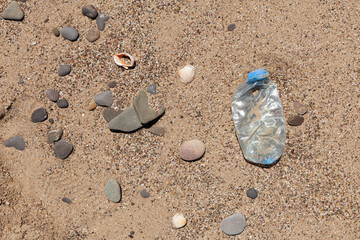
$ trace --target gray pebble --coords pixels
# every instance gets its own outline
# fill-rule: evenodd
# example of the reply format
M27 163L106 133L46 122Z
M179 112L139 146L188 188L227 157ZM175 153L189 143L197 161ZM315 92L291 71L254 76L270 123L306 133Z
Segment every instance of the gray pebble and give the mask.
M108 83L108 87L110 88L114 88L116 85L116 81L112 81Z
M121 114L122 110L118 111L114 110L116 109L110 108L105 108L102 113L103 116L106 121L109 122L114 118L120 114Z
M60 127L60 129L58 129L50 131L47 137L47 143L50 144L51 144L61 139L62 135L63 135L63 131Z
M21 150L21 151L25 149L25 142L22 136L16 135L18 136L11 137L8 139L4 141L4 146L7 147L13 147L17 149L17 150Z
M120 186L115 179L110 178L107 182L104 188L104 193L105 195L108 199L109 200L116 203L121 201L121 190Z
M103 31L105 28L105 23L109 20L109 16L106 14L101 14L96 18L96 22L98 29L98 30Z
M55 143L54 150L56 157L60 158L61 159L66 159L71 153L73 149L73 147L71 143L65 140L60 140L56 142Z
M234 214L222 220L221 224L220 225L220 229L226 234L231 236L240 234L244 230L246 225L246 221L244 216L240 214Z
M50 125L51 124L55 123L54 122L54 121L51 117L49 120Z
M54 35L54 36L59 37L60 36L60 32L57 28L53 28L52 31Z
M73 202L71 200L65 197L61 199L62 201L68 204L71 204Z
M94 100L97 105L109 107L113 104L113 99L112 94L110 90L94 95Z
M47 112L45 108L40 108L36 109L32 114L31 117L31 121L34 123L41 122L46 120L48 116Z
M20 76L19 78L19 82L17 83L21 84L24 84L24 78Z
M109 122L108 127L111 130L113 130L125 132L131 132L136 130L142 127L142 125L138 117L138 115L134 107L130 107L124 111Z
M153 134L158 136L162 136L164 135L166 130L165 127L159 126L153 126L147 130L149 131L149 132Z
M292 117L287 120L287 123L291 126L299 126L304 122L304 118L302 116L296 115Z
M227 28L228 30L229 31L233 31L236 27L236 25L234 24L230 24L230 26L229 24Z
M157 85L156 84L152 84L148 86L147 91L151 94L156 94L156 89Z
M98 16L98 12L94 6L92 5L87 5L82 8L82 14L92 19L94 19Z
M60 65L58 72L59 77L60 76L64 76L68 75L71 71L71 67L70 66L66 64L67 65Z
M165 110L161 105L160 107L160 111L156 112L149 108L148 101L148 97L145 91L141 90L138 95L138 96L134 98L133 103L133 105L135 109L142 124L146 124L156 119L162 115L165 111Z
M73 27L65 27L60 29L60 34L66 39L72 41L76 41L78 39L79 35L78 31Z
M51 101L56 102L59 98L59 92L54 89L47 89L45 92L48 97Z
M19 21L23 20L24 16L24 13L20 7L20 6L17 1L12 1L8 6L1 14L2 17L6 20L14 20Z
M251 188L247 190L246 193L247 197L252 198L250 199L254 199L258 196L258 192L253 188Z
M86 37L86 38L89 42L93 42L100 38L100 31L95 28L91 28L93 29L90 29Z
M140 194L143 198L147 198L151 196L150 195L147 191L146 189L142 189L140 192Z
M67 108L68 106L68 101L65 99L61 99L57 101L57 106L60 108Z

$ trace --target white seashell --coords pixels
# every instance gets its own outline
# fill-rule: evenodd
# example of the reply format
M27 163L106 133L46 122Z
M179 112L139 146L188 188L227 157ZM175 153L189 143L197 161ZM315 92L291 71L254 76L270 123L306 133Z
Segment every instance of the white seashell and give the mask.
M195 72L195 67L189 64L190 65L187 65L178 71L180 77L180 81L185 84L192 82L193 78L194 80Z
M122 53L114 55L114 60L117 65L125 68L126 69L133 67L134 67L135 63L134 58L129 54L125 53ZM127 63L122 60L124 58L126 58L130 60L130 63Z
M187 222L183 214L181 213L177 213L173 216L172 221L172 226L174 229L178 229L183 227L185 226Z

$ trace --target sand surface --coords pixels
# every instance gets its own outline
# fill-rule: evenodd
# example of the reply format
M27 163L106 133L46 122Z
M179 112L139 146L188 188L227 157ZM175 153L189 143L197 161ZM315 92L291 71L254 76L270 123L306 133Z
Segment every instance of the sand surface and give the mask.
M139 1L95 0L91 2L70 0L30 0L20 3L26 18L21 22L0 20L0 105L9 108L0 124L0 239L129 239L130 231L134 231L133 239L230 239L219 228L222 219L235 213L242 213L247 219L247 226L242 234L231 239L360 239L360 161L359 157L360 121L359 107L360 101L360 52L359 43L360 1L303 0L289 1L270 0L228 1ZM298 127L287 126L286 148L281 160L271 168L262 168L246 163L235 135L230 108L231 98L237 86L244 81L247 73L261 67L266 68L277 83L286 119L294 115L293 100L309 106L304 123ZM111 90L116 100L113 106L122 109L128 108L139 91L154 83L158 85L156 94L149 97L154 108L162 104L167 113L155 124L166 127L167 131L163 137L156 136L143 129L132 134L111 133L101 115L101 106L92 111L87 110L95 94L108 89L107 84L116 80L117 86ZM84 39L88 30L96 26L95 22L81 14L81 7L92 3L100 12L108 14L110 18L98 41L91 43ZM74 146L74 152L65 160L57 159L46 138L48 131L59 127L64 129L63 139L70 141ZM182 141L200 138L206 145L206 154L201 160L189 163L180 159L178 149ZM117 179L122 188L123 199L117 204L107 201L102 189L109 177ZM120 52L128 52L134 56L137 64L134 69L124 70L114 64L112 55ZM80 32L80 38L74 42L55 37L51 30L66 26L73 26ZM196 79L186 86L179 81L177 70L191 62L197 69ZM47 88L56 88L69 102L68 109L60 109L43 94ZM29 117L37 107L45 107L55 122L32 123ZM22 135L27 143L24 151L4 147L3 141L15 135ZM171 217L179 211L189 220L184 228L176 230L171 228ZM56 73L60 64L70 64L73 70L68 76L59 77ZM260 195L254 200L247 198L245 192L250 187L257 189ZM152 195L145 200L138 192L144 188ZM1 0L0 11L6 8L10 0ZM72 199L72 205L61 201L62 197ZM228 31L227 26L233 23L237 25L233 31ZM18 84L19 77L24 77L24 84Z

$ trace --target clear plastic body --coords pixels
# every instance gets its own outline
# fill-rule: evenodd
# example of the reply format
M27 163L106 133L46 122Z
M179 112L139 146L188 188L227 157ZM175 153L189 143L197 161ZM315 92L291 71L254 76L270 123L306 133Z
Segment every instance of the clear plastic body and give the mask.
M254 163L267 165L272 164L279 159L283 152L285 147L285 135L286 135L283 111L276 86L267 76L263 79L250 82L248 81L238 86L232 99L231 109L237 137L246 160Z

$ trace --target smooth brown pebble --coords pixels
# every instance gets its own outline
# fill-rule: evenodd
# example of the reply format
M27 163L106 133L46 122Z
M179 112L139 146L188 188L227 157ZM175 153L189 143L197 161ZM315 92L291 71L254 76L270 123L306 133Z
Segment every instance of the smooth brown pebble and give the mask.
M205 145L202 141L198 140L191 140L184 142L180 147L179 151L180 153L180 157L184 160L188 161L192 161L196 160L200 158L204 155L205 151Z
M94 102L90 104L88 108L89 112L90 111L94 110L97 106L98 105Z
M306 106L302 104L297 102L293 102L293 108L295 109L296 113L301 115L305 114L308 110Z
M301 116L297 115L295 116L294 116L288 119L287 122L290 126L299 126L304 122L304 118Z
M159 126L153 126L147 130L149 131L149 132L153 134L158 136L162 136L164 135L166 130L165 127Z
M90 29L86 37L86 38L89 42L93 42L100 38L100 31L95 28L91 29Z

